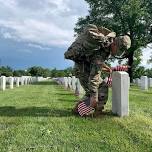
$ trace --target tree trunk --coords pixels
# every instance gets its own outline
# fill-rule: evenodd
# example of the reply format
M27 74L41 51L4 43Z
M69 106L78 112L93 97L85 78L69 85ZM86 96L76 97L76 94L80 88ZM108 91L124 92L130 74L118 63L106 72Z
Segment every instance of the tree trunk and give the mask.
M128 60L128 65L131 67L128 69L128 73L130 78L130 82L133 82L133 73L132 69L133 63L133 59L134 51L132 51L129 53Z

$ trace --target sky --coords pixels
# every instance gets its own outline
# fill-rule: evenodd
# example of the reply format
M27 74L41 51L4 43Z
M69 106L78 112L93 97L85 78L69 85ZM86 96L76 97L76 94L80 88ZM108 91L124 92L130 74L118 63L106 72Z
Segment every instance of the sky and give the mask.
M87 3L83 0L28 0L0 0L0 65L9 66L15 69L26 69L32 66L40 66L50 68L64 69L68 67L73 66L73 62L68 60L64 60L64 53L70 45L74 40L74 30L73 30L78 19L80 17L86 16L88 13L88 7ZM147 66L147 60L150 55L151 49L146 49L147 50L143 52L147 52L143 55L143 60L142 64Z

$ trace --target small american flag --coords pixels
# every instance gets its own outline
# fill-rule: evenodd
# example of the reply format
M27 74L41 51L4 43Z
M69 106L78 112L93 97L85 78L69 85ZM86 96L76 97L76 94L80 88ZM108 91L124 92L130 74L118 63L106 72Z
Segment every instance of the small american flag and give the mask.
M112 71L128 71L128 66L124 66L122 65L120 66L112 67Z
M112 77L111 75L108 77L107 84L110 88L112 85Z
M80 115L81 116L88 115L94 113L95 109L91 107L86 105L85 102L81 102L78 106L78 111Z
M112 67L112 71L128 71L128 66L124 66L122 65L120 66ZM112 78L111 74L110 74L107 81L107 84L110 88L112 85Z

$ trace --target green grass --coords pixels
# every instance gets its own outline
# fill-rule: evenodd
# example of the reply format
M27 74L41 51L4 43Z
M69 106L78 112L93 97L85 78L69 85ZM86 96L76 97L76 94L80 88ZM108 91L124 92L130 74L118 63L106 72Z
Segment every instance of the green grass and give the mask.
M109 100L105 108L104 114L95 118L81 118L72 114L71 110L78 99L73 94L71 91L67 90L53 82L42 82L37 84L25 86L11 90L9 89L4 92L0 91L0 151L3 152L71 152L152 152L152 88L148 91L142 91L133 85L130 90L130 113L129 117L120 118L112 115L111 112L111 90L110 93Z

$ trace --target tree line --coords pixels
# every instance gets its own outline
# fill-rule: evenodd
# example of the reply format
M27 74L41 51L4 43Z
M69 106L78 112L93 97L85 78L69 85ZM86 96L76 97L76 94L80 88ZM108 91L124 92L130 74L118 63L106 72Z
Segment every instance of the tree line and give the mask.
M11 67L7 66L1 66L0 69L0 76L5 76L7 77L12 76L16 77L25 76L35 76L52 77L50 78L57 77L66 77L74 75L74 69L71 67L67 68L63 70L59 70L55 68L53 69L44 68L39 66L35 66L31 67L26 70L13 70ZM151 69L147 69L144 67L139 65L139 59L134 62L135 63L137 64L134 67L133 75L133 79L138 78L139 78L144 75L149 76L147 77L152 77L152 67ZM104 79L107 75L103 73L102 75Z
M44 68L39 66L35 66L31 67L26 70L13 70L11 67L7 66L1 66L0 69L0 76L5 76L7 77L12 76L16 77L25 76L36 76L51 77L61 77L68 76L73 74L73 68L71 67L67 68L63 70L59 70L55 68L54 69Z

